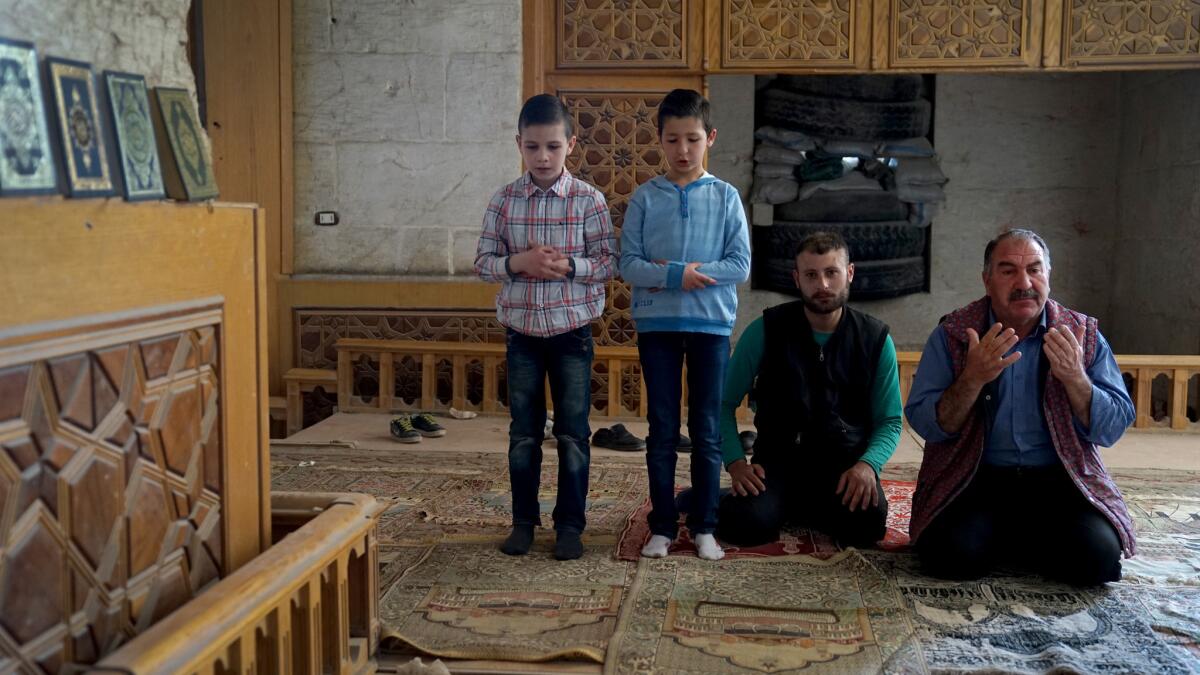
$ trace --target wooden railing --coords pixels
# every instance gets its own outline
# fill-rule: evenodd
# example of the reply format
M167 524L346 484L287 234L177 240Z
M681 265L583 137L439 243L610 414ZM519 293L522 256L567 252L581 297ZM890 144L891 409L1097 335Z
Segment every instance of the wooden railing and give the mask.
M284 379L286 386L286 432L289 436L300 431L303 425L303 394L310 393L318 387L323 387L327 393L332 393L336 390L337 376L336 371L320 369L295 368L290 370L285 374Z
M1117 355L1116 359L1135 405L1135 428L1162 428L1174 430L1200 430L1200 422L1189 417L1189 406L1192 418L1200 408L1200 356L1185 355L1175 356L1133 355ZM1154 396L1155 382L1161 377L1166 396ZM1156 410L1156 405L1161 403L1161 410Z
M293 409L299 416L301 392L336 382L339 410L351 412L436 411L452 407L486 413L505 413L499 378L506 354L504 344L385 340L342 339L337 342L339 371L292 369L285 378L289 384L289 428L299 429L299 418L292 419ZM1200 395L1200 356L1117 355L1117 362L1126 380L1137 414L1134 428L1158 428L1179 431L1200 431L1200 423L1194 420ZM595 362L603 372L594 376L605 383L605 407L592 406L595 418L645 418L645 387L641 379L636 347L601 346L595 348ZM420 394L406 401L395 396L394 388L384 384L395 381L395 364L399 358L411 358L420 364ZM920 352L904 351L897 353L902 401L906 402L920 358ZM355 361L364 357L378 366L378 389L371 391L355 391ZM482 365L482 389L476 400L468 400L468 364ZM449 396L437 394L437 368L448 365ZM745 402L739 410L739 420L748 421L753 417ZM620 374L614 387L612 373Z
M356 339L343 339L337 341L338 367L336 380L339 410L345 412L385 412L411 410L436 411L450 408L487 413L502 413L508 411L501 398L500 373L505 361L506 346L502 344ZM594 349L594 369L598 366L604 370L607 390L603 408L593 406L593 413L607 417L644 417L646 413L644 384L641 380L637 349L633 347L599 346ZM409 402L395 395L394 386L397 359L406 357L414 359L420 364L420 394ZM355 391L354 367L357 360L364 356L378 367L378 389L373 391ZM482 366L482 391L478 401L469 400L467 394L468 367L472 364ZM437 395L437 367L446 361L450 364L450 394L447 399ZM637 397L624 396L627 386L638 386ZM627 405L628 398L635 398L634 406Z
M1134 429L1166 429L1178 431L1200 431L1200 423L1195 418L1200 407L1200 355L1115 355L1117 363L1124 377L1127 389L1134 403L1136 415ZM902 401L906 401L922 352L897 352ZM1161 392L1153 392L1157 380Z
M280 540L257 557L186 604L95 665L96 671L164 674L291 673L314 675L318 673L359 674L374 673L379 636L376 521L383 505L368 495L332 493L274 493L271 498L273 531Z

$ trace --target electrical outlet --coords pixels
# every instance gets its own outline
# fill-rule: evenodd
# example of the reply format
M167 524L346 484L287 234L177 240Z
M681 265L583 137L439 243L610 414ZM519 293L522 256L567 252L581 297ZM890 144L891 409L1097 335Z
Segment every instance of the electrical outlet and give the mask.
M339 224L339 218L337 212L333 211L318 211L315 215L315 224L322 226L333 226Z

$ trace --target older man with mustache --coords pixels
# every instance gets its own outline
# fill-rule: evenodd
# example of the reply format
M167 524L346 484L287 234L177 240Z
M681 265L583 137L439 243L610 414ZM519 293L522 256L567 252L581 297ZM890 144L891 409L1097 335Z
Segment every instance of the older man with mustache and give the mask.
M1093 318L1050 301L1050 251L1042 238L1030 230L1012 229L991 240L985 249L983 277L986 296L944 317L926 343L905 410L909 423L926 441L909 531L925 570L935 576L958 579L980 578L998 563L1011 563L1075 585L1091 585L1120 579L1122 553L1132 556L1137 546L1124 500L1100 459L1097 446L1112 446L1134 419L1134 409L1111 350Z

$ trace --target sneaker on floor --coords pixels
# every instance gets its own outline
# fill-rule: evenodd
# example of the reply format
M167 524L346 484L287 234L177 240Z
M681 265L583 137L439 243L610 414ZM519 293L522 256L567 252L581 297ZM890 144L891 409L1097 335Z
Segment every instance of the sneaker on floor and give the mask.
M397 441L405 443L415 443L420 442L422 437L420 432L415 429L410 416L402 416L391 419L390 428L391 436Z
M412 426L424 437L441 437L446 435L446 429L436 421L434 417L427 413L421 413L411 417Z
M645 450L646 444L644 440L633 435L621 424L616 424L610 427L597 430L593 435L592 446L624 451L638 451Z

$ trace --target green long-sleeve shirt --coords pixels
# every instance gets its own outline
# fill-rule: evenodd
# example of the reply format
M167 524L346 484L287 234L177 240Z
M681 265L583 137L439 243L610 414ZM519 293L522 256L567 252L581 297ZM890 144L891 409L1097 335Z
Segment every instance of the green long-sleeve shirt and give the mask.
M723 460L726 466L745 457L738 434L736 412L745 396L750 392L761 365L765 338L763 320L760 316L749 324L739 339L727 367L720 420L721 426ZM871 389L871 405L872 433L866 450L861 459L875 470L877 476L896 449L902 428L902 411L896 351L890 335L886 339L877 364L876 376ZM824 346L832 334L813 331L813 336L818 345Z

